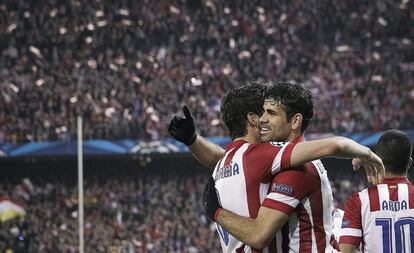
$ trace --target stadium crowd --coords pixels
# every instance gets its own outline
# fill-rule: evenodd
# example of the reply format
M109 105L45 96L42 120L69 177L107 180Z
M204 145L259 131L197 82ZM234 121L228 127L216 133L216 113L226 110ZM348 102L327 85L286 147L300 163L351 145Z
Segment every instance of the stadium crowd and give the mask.
M208 175L202 172L182 173L161 173L153 170L145 172L138 171L132 175L117 173L117 176L100 173L85 181L85 252L159 253L168 252L195 253L219 252L220 248L218 235L214 226L205 215L200 200ZM0 183L0 196L8 196L14 200L24 204L27 214L23 221L16 219L1 223L0 236L0 252L21 253L78 252L77 189L73 178L70 182L67 177L48 176L32 179L33 189L29 196L9 181ZM340 207L353 190L361 189L365 186L362 178L348 173L331 175L335 201ZM18 237L23 236L23 241Z
M414 127L414 80L413 1L376 0L372 1L309 0L297 1L230 1L220 0L130 1L82 0L60 1L53 0L23 1L4 0L0 5L0 142L23 142L74 138L76 128L76 115L84 116L84 138L138 138L148 140L156 140L167 136L165 125L173 112L178 112L183 103L189 104L198 120L202 135L213 136L227 135L219 118L219 101L224 92L247 81L275 79L294 80L312 89L316 100L316 114L310 132L342 132L367 131L394 128L405 129Z

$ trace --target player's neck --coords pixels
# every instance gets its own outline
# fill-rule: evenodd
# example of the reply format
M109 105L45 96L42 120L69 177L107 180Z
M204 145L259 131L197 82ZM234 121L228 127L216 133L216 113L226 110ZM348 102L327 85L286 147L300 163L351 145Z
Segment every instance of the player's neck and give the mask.
M401 175L392 173L390 172L386 172L384 176L384 178L385 178L389 179L387 178L402 177L407 177L407 174L406 173Z
M253 133L252 131L247 131L249 132L245 135L241 137L234 139L234 141L241 140L245 141L249 143L255 144L256 143L260 143L260 138L257 133Z
M291 132L286 140L286 141L291 142L301 135L301 133L299 132Z

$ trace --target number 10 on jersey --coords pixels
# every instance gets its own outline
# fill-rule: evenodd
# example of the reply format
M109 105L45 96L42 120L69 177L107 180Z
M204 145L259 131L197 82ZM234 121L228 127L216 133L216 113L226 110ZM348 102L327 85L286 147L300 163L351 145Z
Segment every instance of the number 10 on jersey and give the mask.
M374 225L382 227L383 253L394 253L392 245L396 245L395 246L396 253L403 253L414 252L414 217L404 217L399 219L393 223L392 219L388 218L377 218ZM408 228L408 234L405 228ZM410 245L408 249L406 245Z

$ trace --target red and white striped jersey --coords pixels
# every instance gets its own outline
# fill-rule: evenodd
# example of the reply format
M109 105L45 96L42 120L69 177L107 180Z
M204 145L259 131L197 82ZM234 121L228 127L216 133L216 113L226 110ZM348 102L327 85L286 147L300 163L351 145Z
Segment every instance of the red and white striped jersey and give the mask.
M277 235L278 244L272 247L277 247L277 252L298 252L302 253L311 252L333 252L336 242L333 235L333 198L330 183L327 176L327 172L320 160L316 160L303 166L289 170L283 171L276 175L273 180L269 190L270 191L262 205L282 212L291 217L282 229Z
M290 166L290 162L291 152L295 144L275 142L256 144L252 144L239 140L231 143L227 146L225 156L218 162L213 173L220 202L223 208L242 216L254 218L257 217L258 211L268 191L269 184L272 180L274 175L283 169ZM220 226L216 224L217 230L220 236L221 244L223 251L227 253L246 252L269 252L266 248L262 251L253 249L235 238Z
M414 186L410 183L406 177L396 177L392 178L384 179L383 183L366 189L358 193L354 193L347 202L343 219L341 232L340 243L359 245L361 242L363 252L370 253L414 252Z
M333 216L333 220L334 224L333 232L335 239L339 242L341 226L344 213L344 211L343 210L338 208L334 208Z

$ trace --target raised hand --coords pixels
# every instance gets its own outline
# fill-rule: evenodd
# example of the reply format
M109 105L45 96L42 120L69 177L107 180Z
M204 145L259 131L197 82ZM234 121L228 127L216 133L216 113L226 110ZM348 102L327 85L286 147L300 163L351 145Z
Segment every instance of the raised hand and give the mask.
M175 115L171 120L168 126L168 131L172 137L188 146L194 143L197 137L197 135L195 129L195 123L190 110L188 106L184 104L183 109L184 117L179 116Z
M361 166L364 166L365 168L366 173L368 182L369 182L375 185L381 183L383 180L385 173L385 169L382 161L381 158L371 151L370 151L368 156L365 158L354 158L352 161L353 168L356 172L357 169L358 171Z

